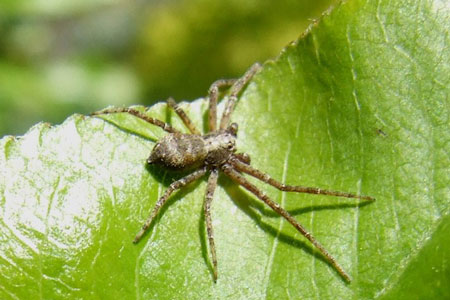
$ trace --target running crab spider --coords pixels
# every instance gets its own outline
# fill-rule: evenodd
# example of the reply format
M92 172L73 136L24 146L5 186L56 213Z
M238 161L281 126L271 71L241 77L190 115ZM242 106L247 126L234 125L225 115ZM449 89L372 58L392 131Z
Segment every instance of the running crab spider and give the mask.
M202 135L182 109L171 98L166 102L175 111L189 130L190 134L182 133L168 124L131 108L114 108L96 112L91 115L98 115L118 113L128 113L144 120L149 123L160 127L169 133L156 143L147 161L148 164L154 164L166 168L176 170L194 170L190 174L172 183L158 200L149 216L136 236L133 243L139 242L152 223L162 207L168 200L172 193L208 174L206 193L204 203L204 210L211 260L213 268L213 280L217 282L217 261L210 208L220 171L261 200L278 214L284 218L312 243L313 245L337 271L346 281L351 282L350 277L327 250L300 224L283 208L277 203L272 200L262 191L246 179L243 174L249 175L282 191L325 195L374 201L374 198L345 192L326 190L314 187L309 187L286 185L272 178L267 174L253 168L250 164L250 157L244 153L236 153L236 139L238 127L237 123L229 123L239 93L262 66L255 64L239 79L235 80L231 79L219 80L213 83L208 91L209 105L209 132ZM219 97L219 90L226 87L230 89L229 95L219 125L217 118L217 104Z

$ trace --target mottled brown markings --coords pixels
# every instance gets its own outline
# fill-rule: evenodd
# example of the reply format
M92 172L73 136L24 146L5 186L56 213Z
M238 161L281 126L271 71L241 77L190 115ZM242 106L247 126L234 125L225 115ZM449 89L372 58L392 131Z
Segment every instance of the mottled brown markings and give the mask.
M143 113L139 111L132 108L112 108L108 109L92 113L91 115L100 115L104 114L121 113L128 113L133 115L149 123L157 126L170 133L179 133L179 131L174 128L170 125L164 122L154 118L150 117Z
M209 104L209 133L201 135L193 123L186 114L172 99L168 99L168 105L174 109L192 134L183 134L166 123L150 117L136 110L129 108L115 108L92 113L96 115L126 112L129 113L152 124L160 127L170 133L158 141L147 160L147 164L155 164L165 168L179 170L194 170L192 173L172 183L158 200L142 228L134 239L134 244L140 240L148 229L157 215L172 193L188 184L197 180L209 173L204 203L204 210L214 281L217 281L217 262L211 216L211 205L216 187L219 170L253 194L286 220L313 244L316 248L347 282L351 281L350 277L338 263L318 241L284 209L246 179L242 174L242 172L273 186L282 191L326 195L375 201L372 197L353 194L345 192L326 190L318 188L287 185L275 180L268 175L250 166L250 155L243 153L236 153L236 138L238 127L235 123L229 123L239 93L261 67L256 63L239 80L227 79L214 82L208 92ZM230 90L220 122L219 129L217 129L217 105L220 88L231 86Z
M176 181L169 185L169 186L162 196L158 200L146 221L139 232L136 236L133 242L136 243L141 239L151 224L154 219L158 214L162 206L166 203L170 196L173 192L196 180L200 178L208 172L205 166L204 168L197 170L190 174Z
M148 164L154 164L163 166L175 170L191 169L202 164L208 153L205 147L205 141L203 137L199 135L175 133L164 136L156 145L147 160Z
M221 79L216 81L211 85L211 86L208 92L209 96L208 95L209 101L209 129L211 132L216 131L217 127L217 105L219 94L220 87L221 88L228 87L233 85L236 81L235 79Z
M273 201L263 192L244 178L233 166L229 165L224 165L222 169L226 175L227 175L234 181L252 193L261 200L265 202L268 206L276 212L283 217L293 226L315 246L326 258L341 275L349 282L352 281L350 277L334 258L304 227L293 218L290 214L277 203Z
M190 131L192 134L197 135L201 135L201 134L186 114L178 105L174 100L173 98L169 98L167 101L167 103L178 115L182 120L185 125Z
M256 169L252 167L247 163L243 162L239 159L232 157L229 161L233 167L237 170L245 173L273 186L278 189L282 191L315 194L334 196L340 197L351 198L355 198L372 201L375 200L371 197L367 196L361 196L349 193L344 192L327 190L314 187L295 186L289 185L284 184L277 181L272 178L267 174Z
M215 246L214 239L214 235L212 225L212 221L210 209L211 209L211 203L213 199L214 192L216 188L217 184L218 174L218 168L212 170L210 175L208 179L207 187L205 197L204 207L205 219L207 231L209 246L211 255L211 259L213 267L213 277L214 281L217 281L218 274L217 273L217 262Z

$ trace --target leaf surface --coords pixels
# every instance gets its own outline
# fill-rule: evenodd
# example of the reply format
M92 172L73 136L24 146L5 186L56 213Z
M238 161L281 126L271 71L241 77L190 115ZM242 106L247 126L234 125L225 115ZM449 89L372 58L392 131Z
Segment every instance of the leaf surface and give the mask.
M426 283L420 285L422 295L448 296L449 256L447 234L450 196L449 189L449 55L448 46L449 10L444 1L348 1L326 15L298 41L285 49L276 60L266 63L241 96L232 120L239 124L238 148L252 156L252 165L284 182L359 193L375 197L377 201L369 206L341 198L283 193L260 183L255 183L284 207L316 237L354 279L348 285L296 230L256 199L222 176L215 194L212 213L219 267L219 281L214 285L209 261L202 206L206 181L200 181L175 194L164 208L149 234L137 246L130 243L158 198L176 176L161 169L145 167L145 161L156 140L163 136L163 131L126 115L109 116L104 119L75 115L56 127L38 124L22 137L5 137L0 142L0 299L27 299L39 297L45 299L245 299L411 299L410 288L426 274ZM206 130L207 101L199 100L184 106L198 127ZM152 107L147 114L171 122L176 128L184 128L176 115L160 104Z

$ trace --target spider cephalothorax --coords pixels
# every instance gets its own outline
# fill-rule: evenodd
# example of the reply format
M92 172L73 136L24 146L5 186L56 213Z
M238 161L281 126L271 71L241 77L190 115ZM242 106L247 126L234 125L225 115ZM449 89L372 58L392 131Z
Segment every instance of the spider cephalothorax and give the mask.
M243 174L247 174L268 184L282 191L327 195L368 200L373 201L372 197L356 195L350 193L326 190L318 188L286 185L275 180L268 175L250 166L250 156L244 153L236 153L236 146L237 124L230 121L238 94L260 68L260 64L255 64L239 80L219 80L213 83L209 91L209 133L202 135L197 129L186 114L171 98L167 104L175 110L191 133L187 134L182 133L168 124L131 108L114 108L92 113L98 115L116 113L129 113L165 130L168 134L156 143L147 161L150 164L160 165L161 167L178 170L193 170L190 174L172 183L158 200L142 228L135 238L134 243L138 242L148 229L162 207L173 192L194 181L208 174L208 179L204 205L204 211L213 271L214 282L217 280L217 263L210 208L220 171L253 194L284 218L312 243L347 281L350 281L350 277L337 262L319 242L283 208L245 178ZM219 124L217 124L217 104L220 87L231 87L226 105Z

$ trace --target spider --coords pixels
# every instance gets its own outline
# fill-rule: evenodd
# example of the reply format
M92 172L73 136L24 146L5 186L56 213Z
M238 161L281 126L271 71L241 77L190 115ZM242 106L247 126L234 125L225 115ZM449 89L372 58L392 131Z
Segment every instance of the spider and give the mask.
M174 192L206 175L208 176L204 205L204 212L211 260L213 268L213 279L216 283L218 275L216 251L210 210L220 171L261 200L278 214L284 218L314 245L317 249L347 282L351 281L350 277L327 250L299 223L283 208L277 203L270 199L266 194L245 178L243 174L249 175L282 191L326 195L375 201L372 197L312 187L286 185L272 178L267 174L254 168L250 164L250 156L244 153L237 153L236 142L238 127L236 123L229 122L237 100L237 96L261 67L257 62L239 79L224 79L215 81L211 86L208 92L209 104L209 132L202 135L183 110L170 97L166 103L176 112L190 132L189 134L182 133L168 124L132 108L112 108L96 112L91 115L100 115L118 113L128 113L165 130L168 134L157 142L147 160L148 164L155 165L174 170L193 170L190 174L170 184L163 195L159 198L149 216L134 239L133 243L138 243L149 228L162 207ZM219 93L221 88L229 88L229 95L219 125L217 118L217 103L219 99Z

